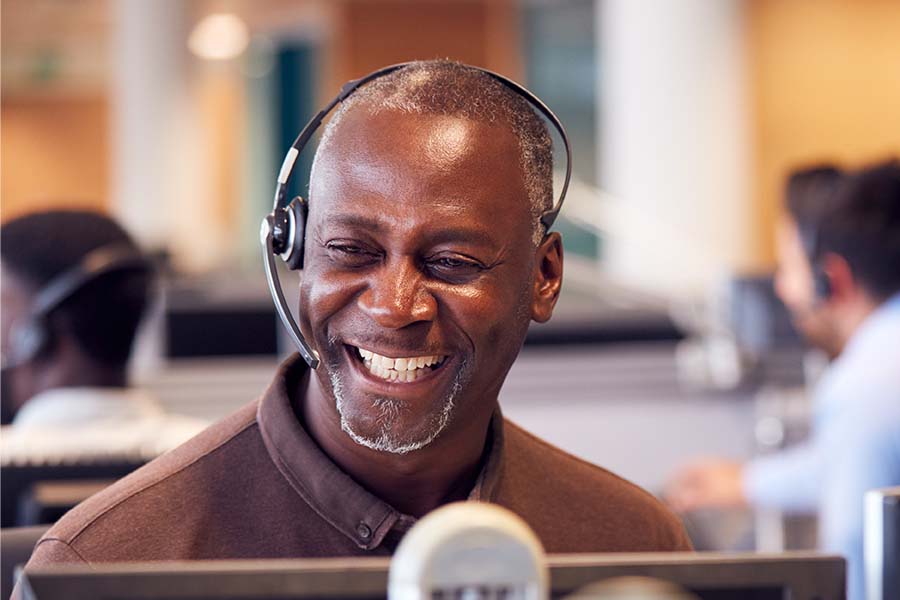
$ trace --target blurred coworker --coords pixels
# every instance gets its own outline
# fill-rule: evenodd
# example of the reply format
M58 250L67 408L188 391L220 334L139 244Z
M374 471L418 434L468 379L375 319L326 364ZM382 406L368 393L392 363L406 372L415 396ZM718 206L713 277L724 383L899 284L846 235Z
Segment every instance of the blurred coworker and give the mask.
M752 505L796 512L820 511L820 547L849 557L849 599L863 599L862 541L863 497L865 490L900 484L900 162L892 161L841 177L835 169L814 169L794 174L788 183L787 217L779 230L779 265L775 289L793 315L797 327L814 344L829 353L833 361L814 391L814 417L811 439L804 445L742 464L709 458L684 467L673 479L666 494L674 508L683 511L699 508Z
M78 455L86 458L113 453L151 457L179 444L201 430L205 424L197 420L166 415L149 393L126 387L127 365L138 327L148 305L153 281L152 269L127 233L107 216L85 211L52 211L24 216L5 223L0 230L2 238L2 343L3 360L2 389L3 424L2 450L3 462Z

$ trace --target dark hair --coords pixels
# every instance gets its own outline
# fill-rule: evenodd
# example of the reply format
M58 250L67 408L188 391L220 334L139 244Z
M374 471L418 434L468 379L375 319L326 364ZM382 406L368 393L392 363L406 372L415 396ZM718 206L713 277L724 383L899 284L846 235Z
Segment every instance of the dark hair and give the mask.
M816 260L828 252L840 255L846 260L859 284L876 298L882 301L900 290L900 162L895 159L848 173L836 181L833 190L816 199L818 206L806 208L797 212L792 205L789 185L788 206L802 232L804 227L814 227L816 241L812 259Z
M26 215L7 222L0 229L0 255L4 267L37 291L57 276L76 267L88 253L101 247L116 246L139 250L134 242L122 227L106 216L88 211L56 210ZM79 345L90 358L107 365L123 366L127 363L138 327L147 306L153 277L149 269L110 272L100 276L86 284L51 312L47 320L51 335L62 329L72 334Z
M824 215L827 211L830 196L835 192L844 176L843 172L833 164L819 164L795 170L788 177L786 189L786 207L791 216L801 229L806 228L818 228Z

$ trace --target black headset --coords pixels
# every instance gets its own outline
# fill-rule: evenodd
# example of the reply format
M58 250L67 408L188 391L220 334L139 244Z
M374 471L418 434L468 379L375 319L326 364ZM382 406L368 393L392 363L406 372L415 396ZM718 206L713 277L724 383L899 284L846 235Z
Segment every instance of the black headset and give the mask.
M320 126L324 118L340 103L366 83L415 63L401 63L380 69L344 85L337 96L312 118L300 133L285 156L277 179L272 212L265 217L261 225L260 238L267 281L277 312L301 355L313 370L319 365L319 355L305 339L290 312L280 284L274 258L278 255L291 270L302 269L307 203L302 197L294 197L286 207L282 206L297 157ZM499 74L477 67L470 67L488 75L525 99L553 125L562 139L566 156L566 170L561 192L558 199L551 209L541 214L541 222L548 231L561 209L570 182L572 166L570 144L564 128L557 116L535 95L519 84Z
M827 300L832 294L832 289L830 277L824 269L821 262L820 251L820 236L818 227L810 223L798 226L798 229L802 245L810 266L812 274L815 298L817 302Z
M109 273L124 271L151 271L151 265L141 253L130 247L122 245L109 245L97 248L87 253L77 265L54 277L37 292L28 315L25 319L12 325L10 332L9 356L3 356L2 363L4 369L15 367L26 363L34 359L47 349L51 336L47 320L50 313L88 284Z

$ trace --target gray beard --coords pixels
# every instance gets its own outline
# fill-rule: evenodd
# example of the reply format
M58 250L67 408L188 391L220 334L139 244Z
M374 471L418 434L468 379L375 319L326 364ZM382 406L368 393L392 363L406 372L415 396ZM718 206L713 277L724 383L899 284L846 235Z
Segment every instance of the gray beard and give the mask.
M432 418L426 431L416 439L404 439L392 433L394 421L398 418L401 409L400 403L390 398L376 398L373 402L373 406L380 413L377 421L380 426L379 431L371 436L363 435L356 431L347 416L348 403L345 397L343 380L336 369L329 368L328 372L337 409L341 419L341 428L355 443L376 451L402 455L425 447L434 441L449 424L457 396L461 388L461 369L454 382L450 392L445 400L440 413Z

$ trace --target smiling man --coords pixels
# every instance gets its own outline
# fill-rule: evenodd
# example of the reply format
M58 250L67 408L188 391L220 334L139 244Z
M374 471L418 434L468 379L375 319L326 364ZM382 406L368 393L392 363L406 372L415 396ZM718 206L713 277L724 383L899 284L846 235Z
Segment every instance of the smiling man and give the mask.
M687 550L691 547L678 520L646 492L602 469L569 456L502 419L497 401L499 390L522 345L530 322L550 319L562 282L561 236L545 232L539 216L552 205L552 147L545 126L525 100L485 73L452 62L420 62L369 83L344 102L325 130L314 161L300 287L301 329L322 360L314 372L297 356L287 360L262 398L74 510L47 534L30 563L215 558L355 556L390 553L416 519L443 503L464 499L498 503L523 516L551 552Z

